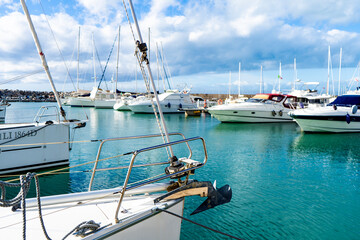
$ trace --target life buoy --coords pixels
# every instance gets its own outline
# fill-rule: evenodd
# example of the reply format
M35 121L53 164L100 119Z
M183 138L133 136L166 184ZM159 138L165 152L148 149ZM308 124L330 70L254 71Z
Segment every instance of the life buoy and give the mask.
M223 103L222 99L219 99L218 102L219 105L222 105Z

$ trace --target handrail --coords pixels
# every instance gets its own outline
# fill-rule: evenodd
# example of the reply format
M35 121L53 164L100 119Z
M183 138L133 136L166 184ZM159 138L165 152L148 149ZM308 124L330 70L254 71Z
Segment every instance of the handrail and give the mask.
M94 165L92 172L92 174L89 185L88 191L91 191L93 182L95 175L96 170L97 172L97 167L99 160L102 148L105 143L110 141L127 140L134 139L147 138L160 137L163 135L159 134L153 134L151 135L132 136L126 137L110 138L101 140L101 142L99 146L98 151ZM186 141L186 144L189 150L189 157L187 158L191 158L192 156L192 151L189 144ZM181 133L169 133L170 136L175 135L179 135L183 137L183 139L186 139L184 135ZM130 153L126 153L123 155L128 155L133 153L135 152L128 152Z
M201 167L205 165L207 161L208 157L206 148L205 141L202 137L192 137L194 138L190 138L163 144L141 149L134 152L131 161L130 160L128 171L122 188L120 197L116 211L115 216L115 222L119 222L118 218L118 214L121 206L122 201L126 191L132 189L148 184L168 178L177 175L181 173L192 171ZM201 140L203 144L205 157L203 163L200 165L193 167L174 173L161 177L156 178L142 183L137 184L134 186L127 188L128 180L129 180L132 169L134 166L134 162L137 155L143 152L145 152L156 149L163 148L170 146L175 145L182 143L187 143L191 141L195 141L196 140Z
M56 116L56 118L57 122L61 122L60 121L59 111L57 106L42 106L38 111L35 117L34 118L34 122L40 122L41 118L46 117L52 116ZM43 114L50 108L55 108L56 110L54 114Z

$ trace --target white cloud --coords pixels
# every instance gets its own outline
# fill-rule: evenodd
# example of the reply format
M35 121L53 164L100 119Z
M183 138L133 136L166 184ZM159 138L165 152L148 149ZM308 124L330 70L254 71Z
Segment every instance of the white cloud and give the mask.
M343 66L354 66L360 58L360 46L356 43L360 33L350 27L359 25L360 19L358 15L360 8L355 0L333 1L315 0L311 1L259 0L250 1L246 0L218 0L206 1L190 0L184 3L178 0L153 0L149 2L135 1L135 8L143 35L143 39L147 41L148 28L151 27L151 58L153 67L155 67L155 42L163 43L165 55L173 76L180 75L193 76L197 74L213 72L221 74L230 70L236 71L238 62L242 60L243 68L259 70L259 66L263 65L266 70L278 68L279 61L283 61L283 66L291 68L293 57L297 58L299 68L312 67L327 67L327 47L330 43L334 52L343 46ZM115 37L119 22L122 26L121 35L120 70L122 80L134 75L135 62L134 55L134 43L130 32L121 1L106 0L102 1L88 0L79 0L73 8L65 6L47 16L62 51L74 78L76 70L76 44L79 24L81 25L80 70L88 81L92 81L92 32L103 66L104 66ZM0 39L1 66L6 66L3 71L7 78L25 72L30 72L39 68L40 64L28 26L22 13L16 11L18 4L8 0L0 0L0 31L3 35ZM66 76L65 68L45 19L43 15L33 15L33 20L55 79L61 83ZM108 80L115 69L116 47L109 63ZM20 63L27 68L17 67ZM54 1L54 10L58 3ZM247 80L251 84L256 80ZM100 68L96 72L101 75Z

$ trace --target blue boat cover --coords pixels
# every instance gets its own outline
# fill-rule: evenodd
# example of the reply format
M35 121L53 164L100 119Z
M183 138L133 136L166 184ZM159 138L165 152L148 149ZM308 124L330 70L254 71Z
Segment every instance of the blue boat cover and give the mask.
M351 106L356 105L360 106L360 95L341 95L343 96L338 96L334 101L328 104L328 106L334 105L341 106Z

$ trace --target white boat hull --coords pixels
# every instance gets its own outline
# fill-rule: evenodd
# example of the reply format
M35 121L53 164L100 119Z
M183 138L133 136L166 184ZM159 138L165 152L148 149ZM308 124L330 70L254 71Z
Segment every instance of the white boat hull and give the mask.
M192 104L181 104L183 105L177 104L170 104L170 106L167 104L161 104L161 108L163 113L184 113L184 110L180 110L183 109L190 108L194 108L194 105ZM129 107L132 112L137 113L147 113L152 114L154 113L153 108L150 102L147 104L130 104Z
M0 174L5 174L13 172L28 171L34 169L53 167L68 164L69 162L69 124L54 123L49 125L43 124L6 124L0 125ZM53 142L62 142L59 144L48 144Z
M110 100L106 100L96 99L94 101L95 108L102 109L113 109L114 105L116 102L116 100L114 99Z
M89 97L69 97L68 102L67 100L67 105L70 105L72 107L94 107L95 105L94 101Z
M339 107L335 110L331 105L326 107L310 108L306 109L298 110L292 112L289 114L293 117L300 127L302 131L307 132L332 132L336 133L347 132L360 132L360 112L352 113L351 107ZM346 117L348 114L348 122Z
M128 101L130 100L126 100L120 99L122 100L119 100L114 104L113 109L114 109L118 111L131 111L131 110L128 105Z
M360 132L360 122L350 122L349 124L345 121L323 120L300 119L299 119L295 120L300 127L302 131L307 132L332 132L336 133L355 132Z
M261 104L253 103L255 104L241 103L236 104L220 105L208 109L208 112L217 119L222 122L228 122L251 123L266 123L289 122L293 122L292 118L287 114L290 110L290 109L278 107L277 105L267 104Z

